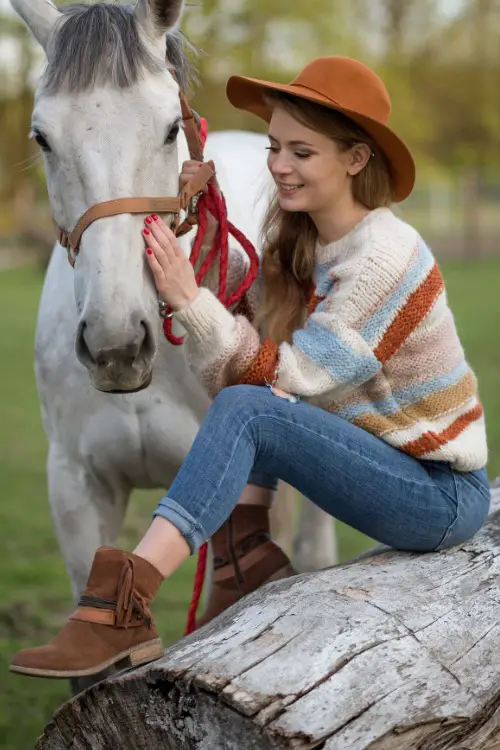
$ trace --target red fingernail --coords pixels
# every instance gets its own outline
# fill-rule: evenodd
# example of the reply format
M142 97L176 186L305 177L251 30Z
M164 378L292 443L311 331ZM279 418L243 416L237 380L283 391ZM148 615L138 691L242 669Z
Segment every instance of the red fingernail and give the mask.
M151 224L153 220L153 218L149 216L147 217L146 217L145 221L147 222L145 223Z
M149 247L146 251L148 255L151 255L153 251L152 251Z
M150 233L150 232L146 227L143 231L143 232L145 235L149 235Z
M152 218L155 222L156 221L159 219L159 216L155 214L153 216L152 214Z

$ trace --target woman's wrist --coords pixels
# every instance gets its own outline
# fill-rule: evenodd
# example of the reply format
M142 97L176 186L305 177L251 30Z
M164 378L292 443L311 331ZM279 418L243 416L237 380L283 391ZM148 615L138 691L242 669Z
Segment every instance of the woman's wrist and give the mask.
M174 312L179 312L185 309L191 305L198 296L200 291L198 286L195 292L193 289L193 292L186 296L185 300L181 303L171 307Z

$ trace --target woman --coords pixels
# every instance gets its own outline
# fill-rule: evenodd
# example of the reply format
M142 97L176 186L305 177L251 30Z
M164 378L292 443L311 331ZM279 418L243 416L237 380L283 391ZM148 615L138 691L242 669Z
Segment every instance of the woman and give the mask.
M269 122L269 168L278 190L264 226L266 245L259 282L252 288L249 303L259 294L259 308L255 319L226 311L209 289L198 289L192 269L167 226L156 216L145 219L146 256L159 293L188 332L186 345L191 365L215 400L168 495L160 501L152 524L134 554L109 548L98 549L83 598L69 622L49 645L17 653L10 668L20 673L64 678L96 673L112 664L138 664L159 657L163 650L148 607L163 580L229 520L248 482L272 489L276 476L291 484L334 517L394 548L416 551L440 550L466 540L482 526L489 509L489 490L485 467L487 455L484 421L474 375L466 363L435 259L415 230L396 217L387 206L408 197L414 183L414 162L406 146L387 126L391 102L379 77L356 60L324 57L311 62L289 86L236 77L229 79L229 101ZM282 574L287 558L269 540L256 515L242 524L253 528L253 542L241 548L226 578L245 571L248 591L262 583L261 572ZM220 577L220 595L224 600L224 576Z

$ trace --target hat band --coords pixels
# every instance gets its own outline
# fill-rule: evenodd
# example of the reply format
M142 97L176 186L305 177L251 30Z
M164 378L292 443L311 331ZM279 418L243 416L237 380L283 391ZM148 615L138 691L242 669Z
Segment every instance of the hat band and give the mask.
M321 97L336 107L345 112L347 117L355 120L356 115L380 124L385 127L388 124L384 120L371 114L366 114L358 110L342 104L324 93L304 84L297 82L293 82L288 86L293 87L299 87L310 92L318 97ZM296 96L300 96L299 92Z
M292 87L300 87L309 91L317 96L323 97L336 106L341 107L343 106L340 103L322 92L319 91L304 84L296 82L293 82L289 85Z

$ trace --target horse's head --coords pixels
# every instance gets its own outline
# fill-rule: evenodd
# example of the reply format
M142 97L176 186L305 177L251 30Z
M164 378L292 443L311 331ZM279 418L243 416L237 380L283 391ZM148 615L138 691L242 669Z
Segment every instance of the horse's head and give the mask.
M72 230L80 216L92 205L115 198L176 196L178 192L178 147L186 148L182 133L177 144L181 116L178 85L165 60L166 50L170 64L175 66L181 86L187 70L182 41L176 29L183 7L183 0L139 0L136 7L103 4L74 6L61 12L48 0L13 0L13 4L46 52L47 64L36 91L31 130L43 153L48 189L55 220L64 230ZM97 220L84 232L74 270L74 282L77 313L76 354L88 369L95 387L104 391L132 392L149 385L160 331L157 298L144 258L144 244L141 234L144 216L120 215Z

